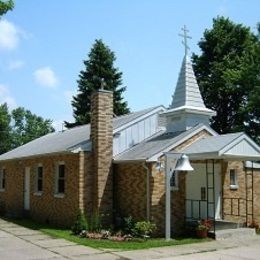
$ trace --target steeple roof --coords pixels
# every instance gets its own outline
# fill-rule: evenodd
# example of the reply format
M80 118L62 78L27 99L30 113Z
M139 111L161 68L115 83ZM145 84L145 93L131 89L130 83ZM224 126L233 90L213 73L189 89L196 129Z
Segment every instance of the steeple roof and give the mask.
M185 54L182 64L177 83L174 95L172 97L172 102L170 108L187 107L206 108L202 98L192 66L191 62L187 54L186 56Z

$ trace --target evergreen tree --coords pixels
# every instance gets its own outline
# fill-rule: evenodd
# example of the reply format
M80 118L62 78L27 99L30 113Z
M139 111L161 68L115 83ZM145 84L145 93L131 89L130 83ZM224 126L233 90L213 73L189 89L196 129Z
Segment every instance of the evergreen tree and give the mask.
M249 28L239 24L235 24L227 18L219 17L213 20L213 28L204 32L204 37L200 40L199 45L201 51L200 55L193 55L193 64L195 72L201 92L207 107L214 110L218 113L212 120L211 124L214 129L221 134L239 131L245 131L255 138L257 133L252 134L251 125L254 122L259 125L259 117L252 108L252 103L256 97L256 92L259 81L260 68L259 67L259 38L251 32Z
M114 110L114 114L117 116L125 114L129 112L129 108L127 106L127 102L124 101L122 95L126 88L127 87L121 87L122 83L122 72L119 72L117 68L114 67L114 63L116 59L114 52L111 51L108 46L105 45L102 40L96 40L88 56L88 60L84 61L85 70L80 71L78 83L78 94L74 96L72 101L73 115L76 123L71 123L65 122L65 126L69 128L79 125L90 123L90 101L91 95L94 91L100 89L102 85L105 90L109 90L113 91L114 98L113 100Z

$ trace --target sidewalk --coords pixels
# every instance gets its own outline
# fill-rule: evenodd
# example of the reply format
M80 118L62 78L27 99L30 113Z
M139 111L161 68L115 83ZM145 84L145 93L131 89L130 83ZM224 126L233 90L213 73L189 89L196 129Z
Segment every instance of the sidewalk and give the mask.
M61 260L65 259L78 260L82 259L86 260L90 259L119 260L136 259L140 260L147 259L211 259L222 259L226 260L241 259L260 259L260 236L249 237L241 239L217 241L185 245L154 248L142 250L128 251L106 250L101 250L79 245L63 239L53 238L38 231L32 230L0 219L0 260L18 260Z

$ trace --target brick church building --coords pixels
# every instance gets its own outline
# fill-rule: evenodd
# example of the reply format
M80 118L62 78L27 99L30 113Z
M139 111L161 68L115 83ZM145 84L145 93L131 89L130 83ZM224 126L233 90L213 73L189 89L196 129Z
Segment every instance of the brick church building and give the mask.
M60 132L52 133L32 141L0 156L0 209L2 213L14 216L30 215L34 220L61 226L71 226L79 208L88 216L96 212L105 216L105 223L113 223L116 216L132 216L136 220L149 220L156 223L159 234L163 235L165 228L165 152L185 153L190 159L194 172L180 172L172 171L171 184L171 218L173 231L181 231L186 221L207 218L211 218L216 221L230 221L247 225L254 223L260 224L260 165L254 162L260 160L260 147L244 133L236 133L220 135L209 126L209 120L216 113L205 107L193 70L189 57L185 54L170 108L161 105L119 117L113 118L113 93L106 90L100 90L92 94L91 123Z

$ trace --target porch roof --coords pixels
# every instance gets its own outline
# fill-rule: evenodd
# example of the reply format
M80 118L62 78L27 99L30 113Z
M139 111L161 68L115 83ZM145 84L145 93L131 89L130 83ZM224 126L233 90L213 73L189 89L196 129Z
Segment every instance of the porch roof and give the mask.
M192 144L188 147L183 150L182 152L189 155L190 159L196 160L203 159L229 159L252 160L260 160L260 147L251 139L245 134L241 132L238 133L221 135L205 137Z

